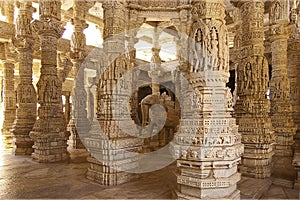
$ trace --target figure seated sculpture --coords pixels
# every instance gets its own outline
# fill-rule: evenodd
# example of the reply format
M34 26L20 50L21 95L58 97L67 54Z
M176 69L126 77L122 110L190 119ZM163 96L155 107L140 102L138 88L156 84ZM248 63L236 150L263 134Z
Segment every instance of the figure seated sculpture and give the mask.
M146 96L141 102L142 118L142 125L143 127L142 134L151 136L156 134L164 128L164 126L175 127L179 124L179 119L178 114L175 113L174 104L173 100L172 102L170 95L169 97L166 93L161 94L163 95L154 95L154 94Z

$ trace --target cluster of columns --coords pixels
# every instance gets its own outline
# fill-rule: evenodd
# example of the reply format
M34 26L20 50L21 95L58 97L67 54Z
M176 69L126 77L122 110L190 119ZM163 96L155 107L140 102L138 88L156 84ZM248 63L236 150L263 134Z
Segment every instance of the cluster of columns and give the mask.
M289 45L289 38L293 28L288 22L287 4L280 4L279 11L276 5L282 1L274 1L271 7L270 41L272 48L272 77L270 82L271 102L266 97L269 82L268 63L264 55L264 0L232 1L240 9L242 20L241 28L242 38L237 72L238 98L236 106L237 126L235 120L231 115L232 110L232 97L225 85L229 77L229 49L227 28L225 22L225 5L223 0L206 1L202 0L194 0L190 7L181 7L180 18L177 27L180 33L180 44L178 73L184 76L177 76L179 96L183 103L181 126L172 144L172 150L178 166L177 180L178 188L175 193L177 198L238 198L237 182L241 179L236 169L243 153L240 170L242 174L258 178L270 178L273 162L275 175L280 178L295 177L292 169L284 171L293 158L294 137L296 133L295 121L299 137L299 79L295 74L299 76L299 48L293 44ZM57 43L63 32L61 17L61 0L39 0L40 19L31 23L33 8L29 1L19 2L19 15L17 20L15 45L19 53L20 81L17 88L17 100L14 91L14 62L11 58L7 42L3 45L6 53L3 59L4 73L4 122L2 132L7 147L15 146L14 154L19 155L31 155L39 162L54 162L68 159L67 142L69 135L66 129L66 121L62 111L62 84L57 74ZM125 35L128 10L126 1L103 1L104 15L104 50L107 54L106 65L99 82L97 94L97 127L92 126L87 136L79 138L78 131L85 133L90 126L86 111L86 93L83 81L83 61L85 57L85 38L83 31L87 26L84 15L92 5L76 0L73 9L75 30L72 36L70 56L73 64L73 69L76 75L72 96L73 112L68 127L72 135L70 144L74 148L83 148L82 141L91 153L90 161L87 177L103 185L117 185L128 181L136 176L124 171L130 171L138 167L135 155L127 152L138 152L143 141L136 137L129 136L127 132L139 132L134 130L121 130L122 123L131 129L135 126L132 119L128 118L126 102L131 93L131 81L126 79L121 86L118 82L127 71L132 69L135 58L135 51L131 49L129 58L125 56ZM33 42L33 32L37 33L41 46L41 73L36 92L32 82ZM132 47L135 43L136 31L129 42ZM36 103L40 104L36 121ZM99 129L104 133L99 138ZM117 93L112 90L118 86ZM15 139L12 141L11 129ZM191 18L186 17L190 11ZM114 106L121 108L115 111Z
M299 105L296 99L298 89L297 64L297 56L293 54L294 50L291 41L297 42L297 38L289 39L296 35L295 28L292 12L291 1L272 1L269 7L269 31L265 33L264 26L265 6L263 1L258 0L252 1L232 1L233 4L240 9L241 19L241 23L235 41L235 48L236 52L235 59L237 63L237 102L235 106L235 111L239 127L239 131L242 135L242 143L245 144L245 152L242 157L242 163L240 170L242 174L258 178L265 178L270 177L273 173L274 180L279 184L286 184L283 179L293 182L295 177L295 171L292 165L297 146L297 136L295 136L297 128L297 117L300 112L296 109ZM271 46L271 63L268 63L264 55L264 42L266 38ZM273 67L269 79L269 65ZM269 93L270 95L270 101L267 99Z
M69 121L70 94L66 94L67 100L64 116L62 108L62 78L58 68L60 56L57 52L58 46L58 42L64 31L63 24L61 21L61 1L39 1L40 19L32 21L32 14L36 11L31 1L17 1L15 5L19 8L18 16L16 20L14 43L0 43L4 50L1 56L3 70L4 119L2 129L2 137L5 149L13 149L14 155L30 155L39 162L53 162L67 160L69 157L67 150L67 142L70 133L66 130L66 126ZM84 59L85 43L85 38L83 31L87 26L84 19L87 11L94 3L88 3L76 1L74 7L74 16L73 22L75 29L71 42L71 51L69 55L74 65L75 74L81 69L81 76L83 76L83 68L81 68L81 64ZM39 81L37 85L37 92L32 82L33 68L33 56L34 48L37 43L41 45L41 73ZM86 100L82 99L77 100L74 96L74 103L76 112L72 115L80 125L89 125L86 115ZM14 22L14 3L4 3L4 5L0 4L2 13L6 16L6 21L11 24ZM79 139L75 126L69 131L74 135L70 139L70 143L73 148L84 148ZM77 88L77 97L86 98L83 78L76 79L74 88ZM18 61L19 71L19 81L15 89L15 82L14 71L16 61ZM80 13L83 9L86 13ZM12 51L15 48L17 52ZM37 113L37 105L39 108Z

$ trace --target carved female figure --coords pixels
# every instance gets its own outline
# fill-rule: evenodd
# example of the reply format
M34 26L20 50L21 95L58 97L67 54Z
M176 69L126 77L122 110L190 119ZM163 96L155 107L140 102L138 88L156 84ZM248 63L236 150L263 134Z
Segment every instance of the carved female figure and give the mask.
M251 80L252 76L252 67L250 62L249 62L246 64L246 68L244 72L244 80L246 83L245 89L250 89Z
M195 35L195 45L193 49L194 52L192 53L194 54L196 59L196 63L194 67L195 67L195 72L198 71L203 70L203 63L204 53L203 38L203 34L201 30L202 29L198 29Z
M215 29L216 28L213 28L211 34L211 65L212 69L216 69L217 68L218 60L218 38L217 33Z

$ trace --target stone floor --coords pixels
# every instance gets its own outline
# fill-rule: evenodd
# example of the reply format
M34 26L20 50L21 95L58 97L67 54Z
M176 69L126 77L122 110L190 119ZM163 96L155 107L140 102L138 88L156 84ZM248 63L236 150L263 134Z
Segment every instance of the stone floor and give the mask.
M6 153L1 153L0 158L0 199L81 199L170 199L172 190L174 189L176 180L172 172L176 169L175 164L161 170L141 175L139 179L116 187L104 187L97 184L93 183L85 178L85 174L88 164L82 156L77 157L73 155L69 163L43 164L36 163L29 157L22 156L16 157ZM239 184L242 199L256 199L260 198L267 199L299 199L299 191L287 188L283 188L272 184L271 180L259 180L243 177Z

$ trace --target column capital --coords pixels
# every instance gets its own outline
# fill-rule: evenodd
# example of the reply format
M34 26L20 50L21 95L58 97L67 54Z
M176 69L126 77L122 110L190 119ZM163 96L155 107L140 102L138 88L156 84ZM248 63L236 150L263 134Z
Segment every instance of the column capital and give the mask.
M288 38L296 33L296 26L293 24L277 24L279 23L271 25L268 34L269 32L269 38L271 42L278 39L288 39Z
M215 19L224 21L224 19L226 16L225 12L226 8L226 7L223 0L195 0L193 1L192 2L192 11L191 9L192 18L197 21L199 18L202 19L213 18Z

